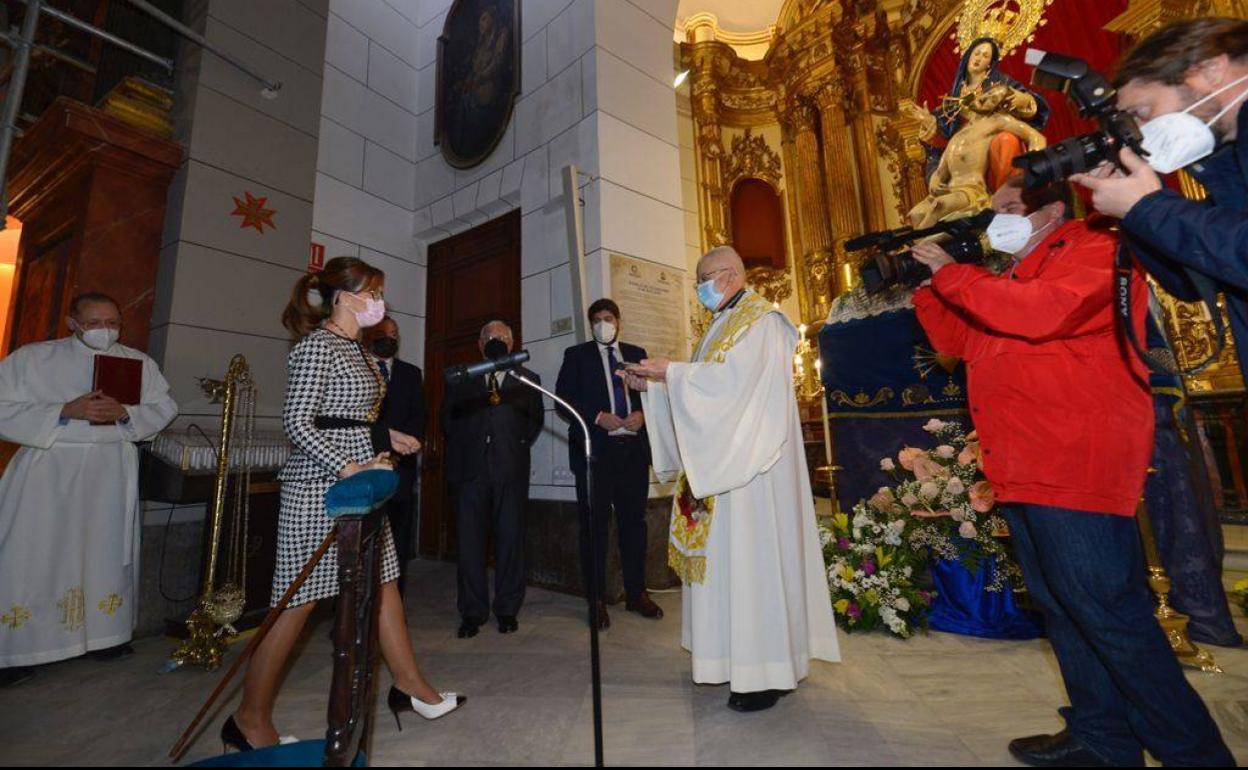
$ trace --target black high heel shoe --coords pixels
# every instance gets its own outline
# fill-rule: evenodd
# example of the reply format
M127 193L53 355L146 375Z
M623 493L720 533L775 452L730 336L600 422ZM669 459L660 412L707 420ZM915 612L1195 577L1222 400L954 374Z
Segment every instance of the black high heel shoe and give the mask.
M238 725L233 715L231 715L222 726L220 736L223 746L223 753L232 748L237 751L242 752L254 750L252 745L248 741Z
M427 720L433 720L445 715L458 708L467 700L466 696L458 695L452 692L441 692L442 702L435 704L428 704L418 698L409 695L393 685L388 694L388 706L395 718L397 728L401 731L402 727L399 716L401 712L413 711Z
M222 726L220 736L223 746L223 753L231 748L240 752L256 750L254 746L250 743L236 721L232 714ZM279 736L278 745L294 743L299 740L293 736Z

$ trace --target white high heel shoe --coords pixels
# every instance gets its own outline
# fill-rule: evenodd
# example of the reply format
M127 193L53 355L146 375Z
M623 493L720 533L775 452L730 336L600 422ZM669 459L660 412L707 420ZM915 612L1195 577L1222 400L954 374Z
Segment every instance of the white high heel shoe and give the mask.
M427 720L437 719L453 711L466 702L467 697L451 692L440 693L442 700L439 704L428 704L418 698L409 695L393 685L388 694L388 705L395 718L397 727L401 731L402 727L399 714L406 711L413 711Z

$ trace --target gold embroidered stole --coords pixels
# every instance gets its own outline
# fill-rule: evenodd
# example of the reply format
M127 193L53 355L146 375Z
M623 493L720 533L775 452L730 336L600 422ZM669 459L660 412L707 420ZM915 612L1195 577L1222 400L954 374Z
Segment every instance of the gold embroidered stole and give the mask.
M704 583L706 575L706 550L715 504L714 496L699 500L693 496L686 474L682 472L678 479L671 520L668 554L668 563L684 583ZM775 310L772 304L754 292L748 290L735 307L727 311L730 315L717 327L713 325L705 334L714 336L701 338L695 349L702 351L699 360L704 363L724 363L728 353L756 322Z

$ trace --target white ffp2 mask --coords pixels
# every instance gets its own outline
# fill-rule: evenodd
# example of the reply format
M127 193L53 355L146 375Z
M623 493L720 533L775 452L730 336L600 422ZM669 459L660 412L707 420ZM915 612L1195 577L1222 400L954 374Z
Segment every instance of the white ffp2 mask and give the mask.
M1211 127L1248 94L1248 87L1208 122L1202 120L1191 113L1193 109L1228 89L1248 79L1245 75L1198 100L1181 112L1168 113L1155 118L1139 127L1143 136L1142 147L1147 153L1146 161L1157 173L1168 174L1190 165L1213 153L1217 143Z

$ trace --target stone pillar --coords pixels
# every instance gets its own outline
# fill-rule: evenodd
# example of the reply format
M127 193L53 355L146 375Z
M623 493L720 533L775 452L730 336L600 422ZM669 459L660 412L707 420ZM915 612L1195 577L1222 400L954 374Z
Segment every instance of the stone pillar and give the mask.
M811 313L818 319L825 318L830 310L833 294L832 277L833 233L828 217L828 202L825 190L817 129L816 110L808 103L798 100L787 110L786 117L793 139L799 203L799 217L807 286Z
M845 115L842 84L831 80L816 92L823 151L824 169L828 192L828 211L834 238L833 245L838 295L852 288L856 280L856 274L848 263L843 245L847 239L864 232L863 218L853 172L856 164L852 134Z

